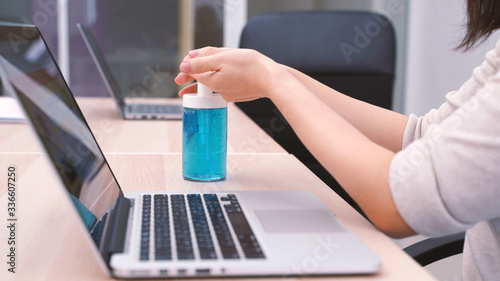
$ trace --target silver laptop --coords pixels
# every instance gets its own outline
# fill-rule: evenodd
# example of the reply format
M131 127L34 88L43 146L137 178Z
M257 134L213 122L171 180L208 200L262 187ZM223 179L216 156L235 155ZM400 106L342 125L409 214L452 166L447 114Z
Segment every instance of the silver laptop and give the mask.
M306 191L252 191L196 193L192 192L148 192L145 185L142 192L123 193L73 97L61 75L38 30L32 25L0 25L0 78L8 93L17 98L66 189L68 195L93 241L89 240L89 247L96 247L101 254L95 257L104 260L113 276L124 278L256 276L332 275L339 274L368 274L380 271L381 259L351 231L339 221L331 211L314 193Z
M126 95L121 90L111 70L103 56L93 35L89 28L78 23L77 26L89 51L110 95L113 97L116 102L121 114L124 119L142 119L146 120L159 119L182 119L182 104L152 104L131 102L126 103L125 99Z

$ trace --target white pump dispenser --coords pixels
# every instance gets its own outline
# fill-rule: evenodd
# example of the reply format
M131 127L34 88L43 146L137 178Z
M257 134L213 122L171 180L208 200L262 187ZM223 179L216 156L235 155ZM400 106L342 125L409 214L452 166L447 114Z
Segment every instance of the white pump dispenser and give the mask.
M206 85L199 82L198 83L198 96L212 96L213 94L212 90L207 86Z
M218 94L214 94L210 88L202 83L198 82L198 94L187 94L183 95L183 106L189 108L202 109L219 108L223 108L227 106L226 101Z

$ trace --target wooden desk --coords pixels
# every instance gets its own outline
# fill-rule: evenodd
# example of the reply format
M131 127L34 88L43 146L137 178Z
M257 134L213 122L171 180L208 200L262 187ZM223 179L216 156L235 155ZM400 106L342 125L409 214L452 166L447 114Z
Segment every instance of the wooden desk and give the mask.
M111 99L93 98L78 98L80 105L124 192L136 190L154 190L185 191L302 189L314 191L338 216L341 221L359 235L384 260L381 273L370 276L341 276L310 279L362 280L435 280L430 275L409 257L387 237L373 227L294 157L288 154L238 109L233 105L229 105L228 176L226 181L211 183L196 183L183 180L181 170L181 121L126 121L121 119ZM95 256L94 248L65 192L46 157L42 153L29 127L25 124L0 124L0 208L3 221L7 224L7 173L9 165L15 165L17 178L16 208L17 274L7 273L6 254L8 247L6 239L10 234L5 226L0 228L0 254L5 258L0 269L0 280L111 280L107 271Z
M377 230L348 205L291 155L279 154L228 154L228 177L226 181L210 183L196 183L183 180L181 174L181 154L128 155L124 154L109 154L107 158L117 178L125 192L137 190L201 191L228 190L271 190L300 189L313 191L335 212L341 221L361 237L383 260L381 273L369 276L343 276L316 278L309 278L313 280L436 280L424 270L387 237ZM18 201L16 237L17 245L17 271L15 275L7 272L7 266L5 261L0 269L0 280L89 280L110 280L111 278L95 257L90 238L86 235L77 215L45 157L41 154L36 155L16 154L3 154L0 159L0 208L4 214L7 207L6 181L8 165L15 164L18 181L16 197ZM5 260L7 228L0 227L1 253ZM6 224L6 214L1 217ZM272 278L259 280L278 280Z
M112 98L100 98L78 97L77 101L90 127L102 150L107 153L182 153L182 121L140 120L123 120ZM228 107L228 153L278 153L285 154L288 153L249 118L234 104L230 103ZM42 151L35 139L33 133L26 123L0 123L0 153L7 152L37 153Z

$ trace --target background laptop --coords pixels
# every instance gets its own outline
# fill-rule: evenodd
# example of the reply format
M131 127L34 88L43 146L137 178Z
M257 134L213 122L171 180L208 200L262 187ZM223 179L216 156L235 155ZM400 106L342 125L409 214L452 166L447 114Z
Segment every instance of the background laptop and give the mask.
M0 24L0 78L8 93L18 99L29 121L46 151L92 240L88 245L97 248L100 253L96 258L103 258L113 275L125 278L215 276L238 276L364 274L377 272L381 266L381 260L353 233L339 222L331 211L314 193L303 191L251 191L198 193L146 192L123 193L39 32L34 26ZM13 42L13 37L23 41Z
M182 119L182 104L157 104L135 103L126 103L125 98L126 96L120 88L111 70L103 56L93 35L89 28L78 23L77 26L103 80L109 93L113 97L117 104L121 114L124 119L144 119L148 120L155 119Z

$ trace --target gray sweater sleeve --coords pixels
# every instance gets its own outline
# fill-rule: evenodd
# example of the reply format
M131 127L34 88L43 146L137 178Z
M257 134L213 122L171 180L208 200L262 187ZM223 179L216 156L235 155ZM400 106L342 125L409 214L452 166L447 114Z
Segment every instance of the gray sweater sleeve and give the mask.
M431 236L443 235L468 229L478 222L492 220L500 217L500 74L498 70L500 61L500 45L495 49L487 54L485 62L479 67L475 69L472 78L457 91L449 93L446 97L446 101L439 109L431 111L423 117L410 116L403 139L403 150L396 154L390 166L390 187L397 207L405 221L418 233Z

